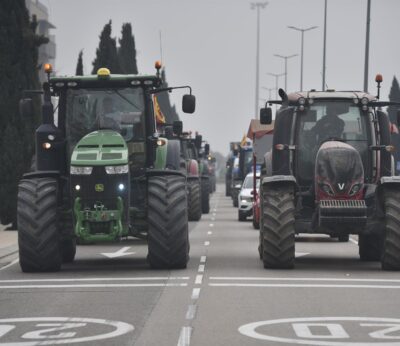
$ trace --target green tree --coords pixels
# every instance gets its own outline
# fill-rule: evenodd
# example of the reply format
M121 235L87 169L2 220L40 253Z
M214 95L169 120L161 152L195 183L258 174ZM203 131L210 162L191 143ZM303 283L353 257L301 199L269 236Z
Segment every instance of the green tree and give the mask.
M136 54L135 41L134 37L132 33L132 28L130 23L125 23L122 27L121 33L122 37L119 39L119 43L120 47L119 46L118 53L119 61L122 73L129 74L138 74L138 71L136 59Z
M395 75L393 78L392 84L389 95L389 101L393 101L400 102L400 88L399 83ZM397 122L396 117L397 111L400 107L398 106L390 106L389 105L388 110L389 117L392 123L396 123Z
M166 120L167 123L171 124L174 120L179 120L179 116L174 105L172 107L168 92L162 92L157 95L157 97L161 110L165 116ZM168 88L168 82L166 81L166 77L165 68L163 68L161 73L161 77L163 82L162 87Z
M39 120L40 110L40 98L34 98L34 117L29 119L20 117L18 109L19 100L24 97L23 90L39 89L38 70L38 47L42 44L49 42L46 38L35 34L37 23L35 17L31 22L24 0L0 0L0 7L0 116L0 223L5 224L12 223L16 226L16 201L18 182L21 177L29 168L34 148L34 131Z
M75 75L80 76L82 76L84 74L83 69L83 51L82 49L79 53L76 69L76 71Z
M112 29L112 21L110 20L104 27L100 35L100 40L98 48L96 50L96 56L93 62L93 67L92 74L96 74L99 68L104 67L110 69L111 73L121 73L121 69L119 63L117 50L116 39L111 37Z

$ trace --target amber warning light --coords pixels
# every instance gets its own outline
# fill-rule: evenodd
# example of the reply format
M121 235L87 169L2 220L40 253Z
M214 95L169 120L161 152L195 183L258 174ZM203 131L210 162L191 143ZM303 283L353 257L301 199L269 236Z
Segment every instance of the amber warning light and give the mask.
M45 63L44 66L44 71L49 74L50 73L54 72L53 71L52 65L49 63Z
M381 74L377 74L375 78L375 80L377 83L381 83L383 80L383 78Z

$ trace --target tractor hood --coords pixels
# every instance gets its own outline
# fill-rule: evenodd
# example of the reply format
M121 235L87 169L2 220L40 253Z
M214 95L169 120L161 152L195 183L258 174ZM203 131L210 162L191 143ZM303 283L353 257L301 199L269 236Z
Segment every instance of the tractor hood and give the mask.
M125 141L119 133L111 130L101 130L90 133L81 139L74 148L71 159L71 165L82 166L123 165L128 164L128 149Z
M317 200L326 199L358 199L362 198L364 178L363 164L360 156L357 150L350 145L339 141L330 141L322 144L318 151L316 158L315 172L316 194Z

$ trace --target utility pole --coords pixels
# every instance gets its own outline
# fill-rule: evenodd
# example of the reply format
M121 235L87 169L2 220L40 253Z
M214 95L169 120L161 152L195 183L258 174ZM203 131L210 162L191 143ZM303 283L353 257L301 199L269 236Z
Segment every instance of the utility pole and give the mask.
M285 91L287 91L287 60L294 57L298 56L298 54L294 54L289 56L285 56L277 54L274 54L275 57L278 57L284 59L285 63Z
M258 2L254 3L251 3L251 9L256 9L257 11L257 32L256 53L256 81L255 100L255 118L258 119L259 97L259 69L260 41L260 10L265 8L267 6L268 2Z
M323 59L322 78L322 91L325 91L326 83L326 44L327 24L327 0L325 0L324 17L324 29L323 48Z
M317 26L313 26L308 28L300 28L292 26L288 26L288 28L301 32L301 62L300 81L300 91L303 91L303 66L304 48L304 32L312 30L317 28Z
M366 31L366 35L365 56L364 77L364 89L363 89L366 93L368 90L368 81L369 75L368 77L369 71L369 50L370 30L370 16L371 4L371 0L368 0L367 5L367 10Z
M270 73L266 73L269 75L274 77L275 79L275 88L276 92L275 96L277 100L278 98L278 83L279 77L283 76L284 75L286 74L284 73L278 74Z

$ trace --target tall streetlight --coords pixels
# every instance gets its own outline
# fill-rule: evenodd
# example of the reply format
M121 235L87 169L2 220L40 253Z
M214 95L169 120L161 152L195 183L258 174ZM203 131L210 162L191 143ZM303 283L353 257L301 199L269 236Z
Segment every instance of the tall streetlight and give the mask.
M287 91L287 60L294 57L298 56L298 54L288 55L290 56L285 56L277 54L274 54L275 57L277 57L281 58L285 60L285 91Z
M251 3L251 9L256 9L257 11L257 33L256 54L256 80L255 101L255 115L256 119L258 119L258 115L259 95L259 54L260 48L259 50L260 42L260 10L265 8L267 6L268 2L254 2L256 3Z
M317 28L317 26L313 26L308 28L300 28L292 26L288 26L288 28L301 32L301 68L300 87L300 91L303 91L303 66L304 40L304 32L312 30Z
M369 47L370 27L370 20L371 4L371 0L368 0L367 7L367 14L366 31L366 35L365 56L364 77L364 89L363 89L366 93L368 90L368 83L369 57Z
M326 81L326 43L327 23L327 0L325 0L324 15L324 29L323 48L323 59L322 78L322 91L325 91Z
M270 73L266 73L269 75L274 77L275 79L275 88L276 92L275 96L277 100L278 98L278 83L279 77L283 76L284 75L286 74L284 73L278 74Z

